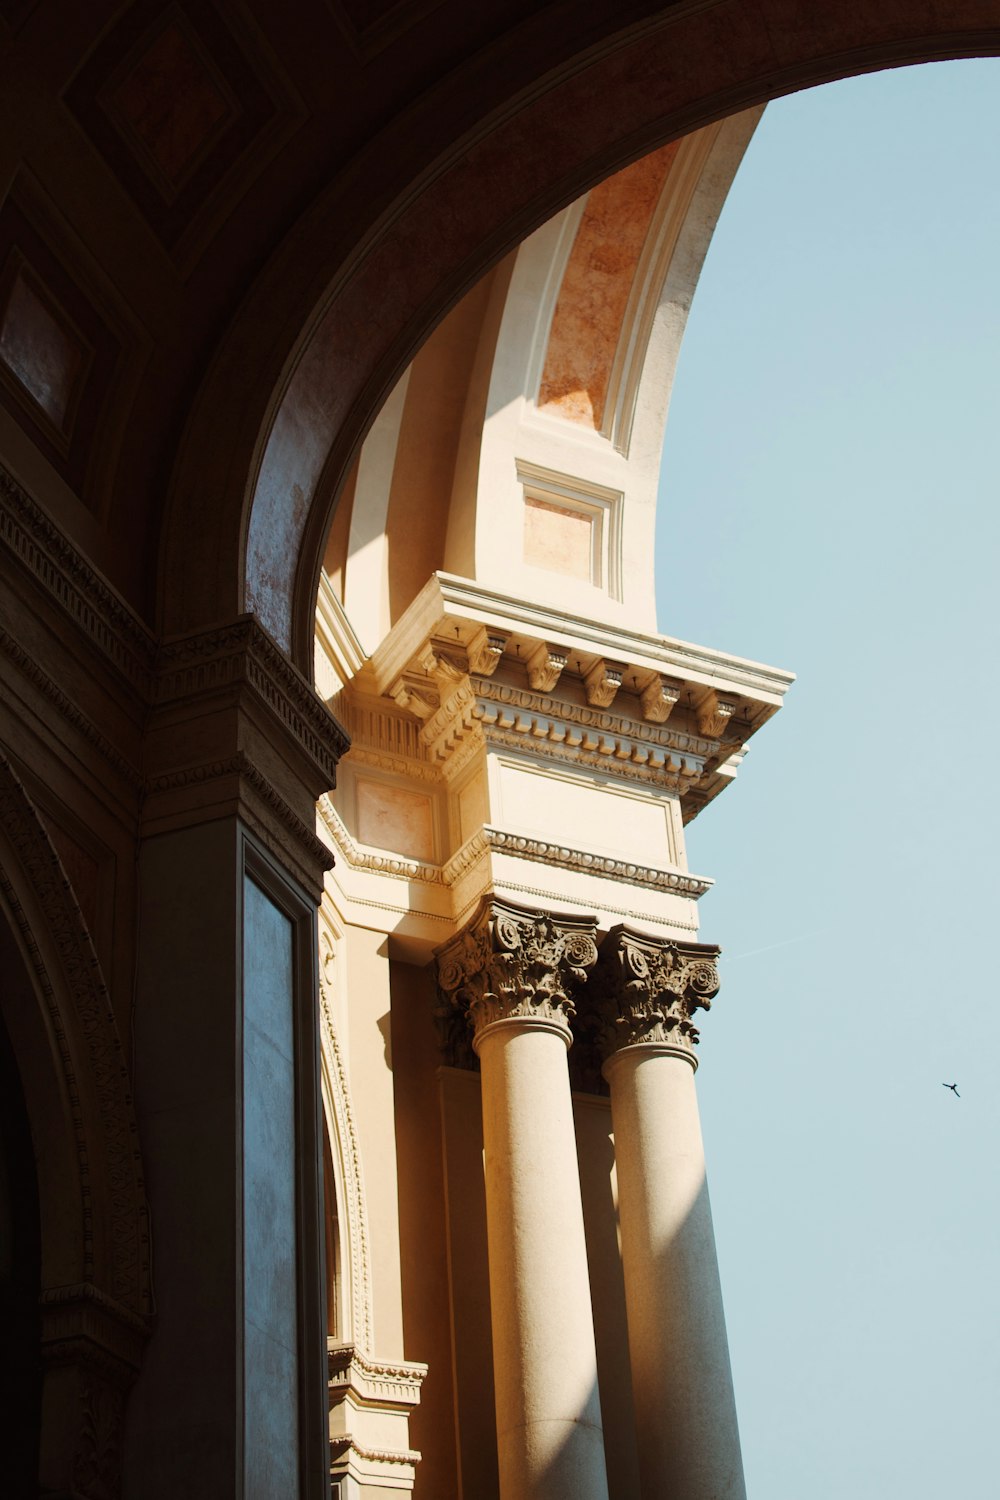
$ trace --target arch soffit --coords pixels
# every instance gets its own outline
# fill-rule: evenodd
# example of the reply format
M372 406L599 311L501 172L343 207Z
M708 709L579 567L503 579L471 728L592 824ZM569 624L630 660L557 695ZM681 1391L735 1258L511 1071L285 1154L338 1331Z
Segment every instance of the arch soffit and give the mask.
M187 429L174 479L161 568L161 623L167 632L198 627L227 610L251 609L306 673L311 671L313 614L324 542L337 492L380 405L431 328L489 267L535 228L604 177L666 141L742 108L800 88L897 64L1000 53L1000 30L992 0L894 0L867 14L844 2L817 10L805 0L721 0L714 4L672 6L636 28L572 56L505 116L482 121L417 179L401 184L393 204L372 224L362 173L331 186L304 215L253 289L214 362ZM276 327L276 302L289 344L273 349L269 376L248 393L254 327L266 306L265 326ZM191 576L189 544L192 527L204 534L204 498L213 494L216 534L200 572ZM355 242L330 261L328 247L345 221L357 225ZM325 282L326 290L309 310L302 293ZM383 158L394 148L388 136L377 145Z
M91 1302L132 1333L122 1348L131 1349L144 1335L151 1306L148 1216L136 1123L129 1092L124 1053L98 959L72 888L40 817L10 763L0 753L0 901L22 955L38 1008L34 1016L7 1016L39 1159L39 1194L42 1224L42 1303Z

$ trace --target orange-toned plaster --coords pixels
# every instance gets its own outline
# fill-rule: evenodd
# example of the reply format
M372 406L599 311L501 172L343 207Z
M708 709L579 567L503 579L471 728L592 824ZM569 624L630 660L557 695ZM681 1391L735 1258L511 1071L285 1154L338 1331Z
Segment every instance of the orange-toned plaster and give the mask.
M610 376L636 270L657 201L679 146L675 141L639 161L591 190L564 273L553 317L538 398L538 407L599 431L603 429Z

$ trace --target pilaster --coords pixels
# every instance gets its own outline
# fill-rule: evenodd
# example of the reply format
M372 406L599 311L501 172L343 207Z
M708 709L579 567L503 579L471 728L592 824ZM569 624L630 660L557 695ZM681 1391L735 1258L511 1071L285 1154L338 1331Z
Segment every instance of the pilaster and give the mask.
M238 816L318 899L324 872L333 860L315 831L315 801L336 785L336 766L349 744L347 735L307 682L252 616L244 616L225 627L166 642L158 653L151 685L149 715L144 741L145 796L143 806L143 832L146 837L228 816Z
M342 1500L362 1500L371 1489L411 1493L420 1453L408 1447L407 1433L409 1413L419 1404L421 1384L427 1372L427 1365L373 1361L354 1345L330 1343L328 1358L331 1422L330 1429L331 1470L340 1479Z

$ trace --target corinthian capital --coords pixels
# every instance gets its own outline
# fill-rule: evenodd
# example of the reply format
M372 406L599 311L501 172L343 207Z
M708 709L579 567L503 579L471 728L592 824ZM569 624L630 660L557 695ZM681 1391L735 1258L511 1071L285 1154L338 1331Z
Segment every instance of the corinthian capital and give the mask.
M708 1009L720 986L717 964L719 950L715 946L671 941L636 933L621 925L612 928L601 946L599 961L588 987L600 1025L602 1044L606 1059L626 1047L653 1045L675 1051L697 1066L694 1050L700 1036L692 1018L697 1009Z
M596 919L548 914L487 896L471 924L437 952L439 996L447 1013L464 1017L473 1034L473 1047L477 1050L485 1030L500 1023L529 1021L560 1030L568 1045L571 1039L569 1023L575 1013L574 994L585 984L587 972L597 961Z

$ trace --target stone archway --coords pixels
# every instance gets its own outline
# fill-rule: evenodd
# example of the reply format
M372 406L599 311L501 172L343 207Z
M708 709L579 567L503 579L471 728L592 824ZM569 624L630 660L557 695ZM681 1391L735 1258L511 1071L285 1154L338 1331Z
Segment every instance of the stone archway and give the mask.
M124 1054L101 969L76 898L41 819L9 761L0 756L0 906L6 982L0 1001L20 1076L37 1165L40 1246L42 1394L40 1481L43 1490L95 1498L117 1495L124 1402L148 1335L152 1304L149 1231L140 1152Z
M319 561L334 499L375 412L431 327L485 270L536 226L607 174L688 130L770 97L850 74L916 62L1000 51L1000 30L990 0L957 0L949 5L892 3L864 15L845 3L828 6L724 0L720 4L663 7L620 32L606 19L596 35L568 35L560 59L538 58L538 74L507 108L480 115L455 98L454 138L433 161L417 160L413 119L404 121L366 149L366 170L331 184L313 203L260 278L225 340L189 424L175 476L161 572L161 611L167 631L190 629L225 612L250 609L307 672ZM194 516L203 519L206 493L216 507L218 544L193 573L186 545ZM436 99L435 129L427 139L440 140L443 103Z

